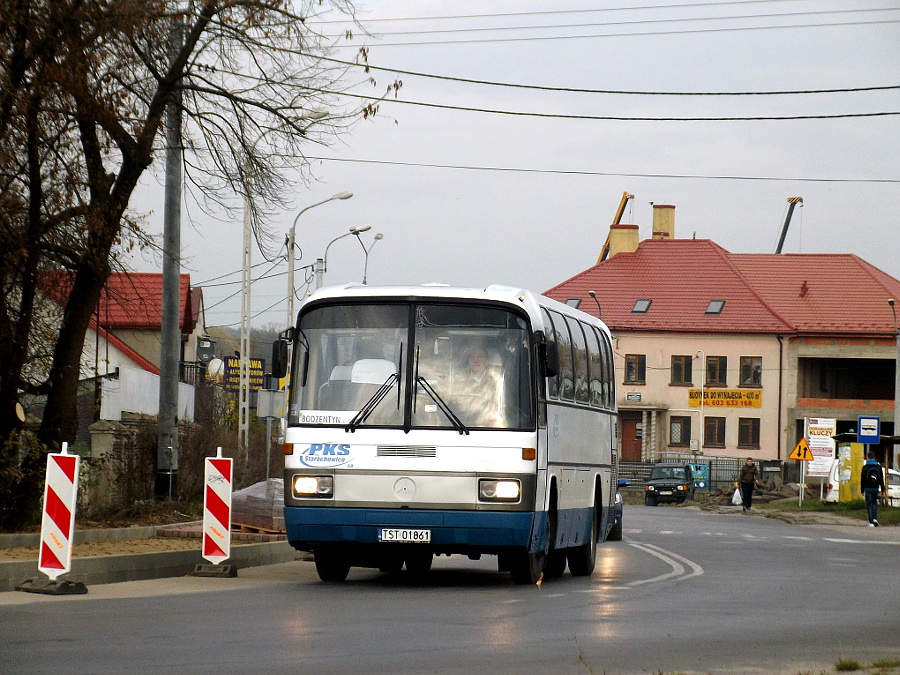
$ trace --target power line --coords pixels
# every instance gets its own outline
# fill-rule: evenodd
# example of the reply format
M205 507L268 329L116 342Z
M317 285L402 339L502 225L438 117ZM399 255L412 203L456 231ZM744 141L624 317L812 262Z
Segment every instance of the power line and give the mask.
M774 19L800 17L827 16L841 14L859 14L877 12L897 12L898 8L866 8L862 9L806 11L760 14L668 18L652 19L634 19L605 22L532 25L459 28L429 29L401 31L377 31L370 34L374 36L439 35L451 33L469 33L534 30L605 27L694 22L727 21L758 19ZM333 39L341 36L328 36Z
M748 116L724 117L649 117L547 113L480 108L389 98L352 93L344 91L339 92L320 89L309 90L335 95L351 97L379 103L391 102L399 104L439 109L536 118L618 121L686 122L739 121L773 121L860 118L900 115L900 111L886 111L867 113L843 113L826 115Z
M900 89L900 85L894 85L825 89L732 92L698 92L650 91L592 89L549 86L481 80L377 66L370 64L317 56L321 60L349 66L362 66L367 69L404 75L471 84L542 91L553 91L569 93L605 94L618 95L649 96L764 96L826 94L877 91Z
M607 13L613 12L693 8L702 8L722 6L738 6L787 2L793 2L797 0L732 0L728 1L648 5L632 7L612 7L581 9L555 10L547 10L467 15L416 17L388 17L371 20L381 22L396 22L469 19L498 18L553 15ZM317 21L316 24L349 23L350 19Z
M874 20L872 21L861 21L803 24L791 24L760 26L710 28L683 30L646 31L623 33L601 33L582 35L548 36L515 37L505 38L477 38L457 40L437 40L406 42L376 43L380 47L424 46L473 44L484 43L502 43L602 38L659 36L670 35L687 35L741 31L838 27L875 25L900 23L898 20ZM361 45L341 44L334 44L335 48L349 48L358 49Z
M577 170L535 169L517 167L507 167L439 164L351 158L323 157L306 157L310 160L411 167L482 171L509 172L543 174L598 176L607 177L620 177L721 180L796 182L839 183L899 184L900 179L888 179L866 178L861 179L843 178L789 177L755 176L721 175L679 174L616 172L608 172Z

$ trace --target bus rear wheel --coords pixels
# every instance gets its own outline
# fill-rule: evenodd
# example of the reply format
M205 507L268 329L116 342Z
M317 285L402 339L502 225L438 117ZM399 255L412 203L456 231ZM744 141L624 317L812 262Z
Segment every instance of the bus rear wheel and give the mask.
M579 547L569 549L567 554L569 570L573 576L589 576L593 573L596 564L597 544L599 536L599 510L595 507L593 511L592 523L588 542Z
M350 564L345 555L339 551L326 548L324 549L319 549L314 552L315 566L319 577L322 581L329 582L342 582L346 580L350 568Z

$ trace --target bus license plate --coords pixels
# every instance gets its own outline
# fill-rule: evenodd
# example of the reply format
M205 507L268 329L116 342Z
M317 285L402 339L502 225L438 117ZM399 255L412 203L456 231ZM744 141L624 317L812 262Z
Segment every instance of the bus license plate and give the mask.
M430 543L431 539L431 531L424 529L379 528L378 533L378 542L411 543Z

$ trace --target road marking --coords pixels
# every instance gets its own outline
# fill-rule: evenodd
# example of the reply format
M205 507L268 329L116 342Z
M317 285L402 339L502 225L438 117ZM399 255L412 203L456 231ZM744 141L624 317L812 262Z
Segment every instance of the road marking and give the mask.
M845 543L857 545L879 545L900 546L900 541L890 541L868 540L858 540L838 538L827 538L827 537L822 540L837 543Z
M629 588L649 583L655 583L671 579L681 580L704 574L702 567L684 557L651 544L631 542L628 544L662 560L672 568L671 572L648 579L637 580L626 584ZM686 566L691 568L691 572L687 573Z

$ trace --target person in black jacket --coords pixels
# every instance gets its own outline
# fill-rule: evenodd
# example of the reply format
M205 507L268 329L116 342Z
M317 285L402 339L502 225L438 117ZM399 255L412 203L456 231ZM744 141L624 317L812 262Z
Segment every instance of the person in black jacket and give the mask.
M860 479L860 487L865 499L870 527L877 527L879 524L877 520L878 497L885 498L884 470L875 458L874 452L870 450L867 456L868 458L862 469Z
M754 490L758 484L759 474L758 468L754 463L752 457L747 457L745 464L741 468L738 475L738 482L741 490L743 510L745 512L750 511L752 504L752 498Z

